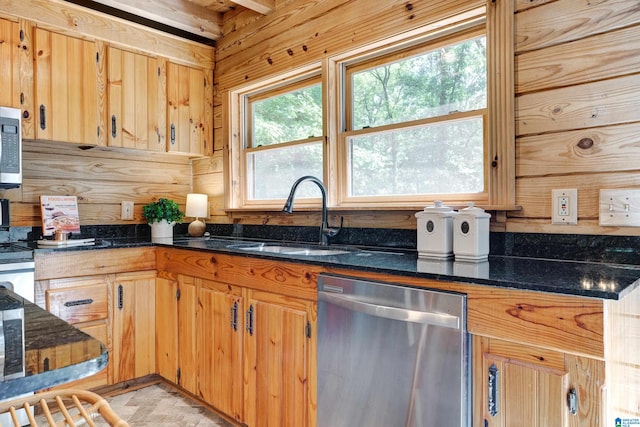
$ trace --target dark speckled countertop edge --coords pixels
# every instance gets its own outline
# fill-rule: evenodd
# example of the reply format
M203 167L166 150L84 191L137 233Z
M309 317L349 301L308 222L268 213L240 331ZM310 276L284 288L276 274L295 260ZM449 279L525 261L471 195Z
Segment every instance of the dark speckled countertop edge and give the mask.
M256 252L237 249L234 244L246 241L225 237L211 239L195 238L176 238L173 244L155 244L148 240L124 239L106 239L97 241L96 245L56 249L36 249L36 252L87 250L151 246L161 246L194 250L215 253L225 253L240 256L279 260L357 271L363 271L396 275L400 284L403 277L414 277L435 280L568 295L613 300L620 300L640 286L640 267L634 265L505 256L490 256L487 262L475 263L451 261L435 261L419 259L415 251L363 250L355 248L348 254L318 257Z

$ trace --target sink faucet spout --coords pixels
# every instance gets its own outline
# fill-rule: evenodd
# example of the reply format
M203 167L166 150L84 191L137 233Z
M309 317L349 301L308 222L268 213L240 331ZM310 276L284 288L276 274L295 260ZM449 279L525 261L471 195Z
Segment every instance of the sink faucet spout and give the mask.
M334 237L342 229L343 219L341 216L340 226L336 228L329 227L328 221L327 204L327 197L326 190L322 182L317 178L313 176L303 176L295 181L283 208L283 212L291 214L293 211L293 202L296 190L301 183L305 181L310 181L316 184L320 188L322 199L322 221L319 234L319 243L322 245L328 245L328 237Z

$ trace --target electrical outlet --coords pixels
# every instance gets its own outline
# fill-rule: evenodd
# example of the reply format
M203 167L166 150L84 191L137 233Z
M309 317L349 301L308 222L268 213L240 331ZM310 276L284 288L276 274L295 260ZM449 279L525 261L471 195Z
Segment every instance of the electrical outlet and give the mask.
M552 192L552 224L558 224L577 225L577 189L554 189Z
M122 201L121 204L121 219L124 220L133 220L134 218L134 202L132 201Z
M640 226L640 189L600 189L599 217L599 224L602 226Z

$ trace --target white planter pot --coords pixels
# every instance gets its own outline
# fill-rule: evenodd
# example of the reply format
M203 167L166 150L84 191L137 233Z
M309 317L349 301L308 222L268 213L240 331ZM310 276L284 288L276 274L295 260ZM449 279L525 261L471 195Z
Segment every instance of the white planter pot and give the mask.
M163 221L150 223L151 229L151 239L153 243L160 243L173 244L173 229L175 222L168 223L166 220L161 220Z

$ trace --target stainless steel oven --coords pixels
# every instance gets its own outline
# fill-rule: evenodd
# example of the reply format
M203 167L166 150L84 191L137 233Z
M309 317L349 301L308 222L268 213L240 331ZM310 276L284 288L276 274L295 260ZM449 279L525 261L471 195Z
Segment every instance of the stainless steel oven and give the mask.
M466 329L466 295L321 274L318 281L318 394L317 427L365 426L370 427L403 427L471 426L469 334Z

